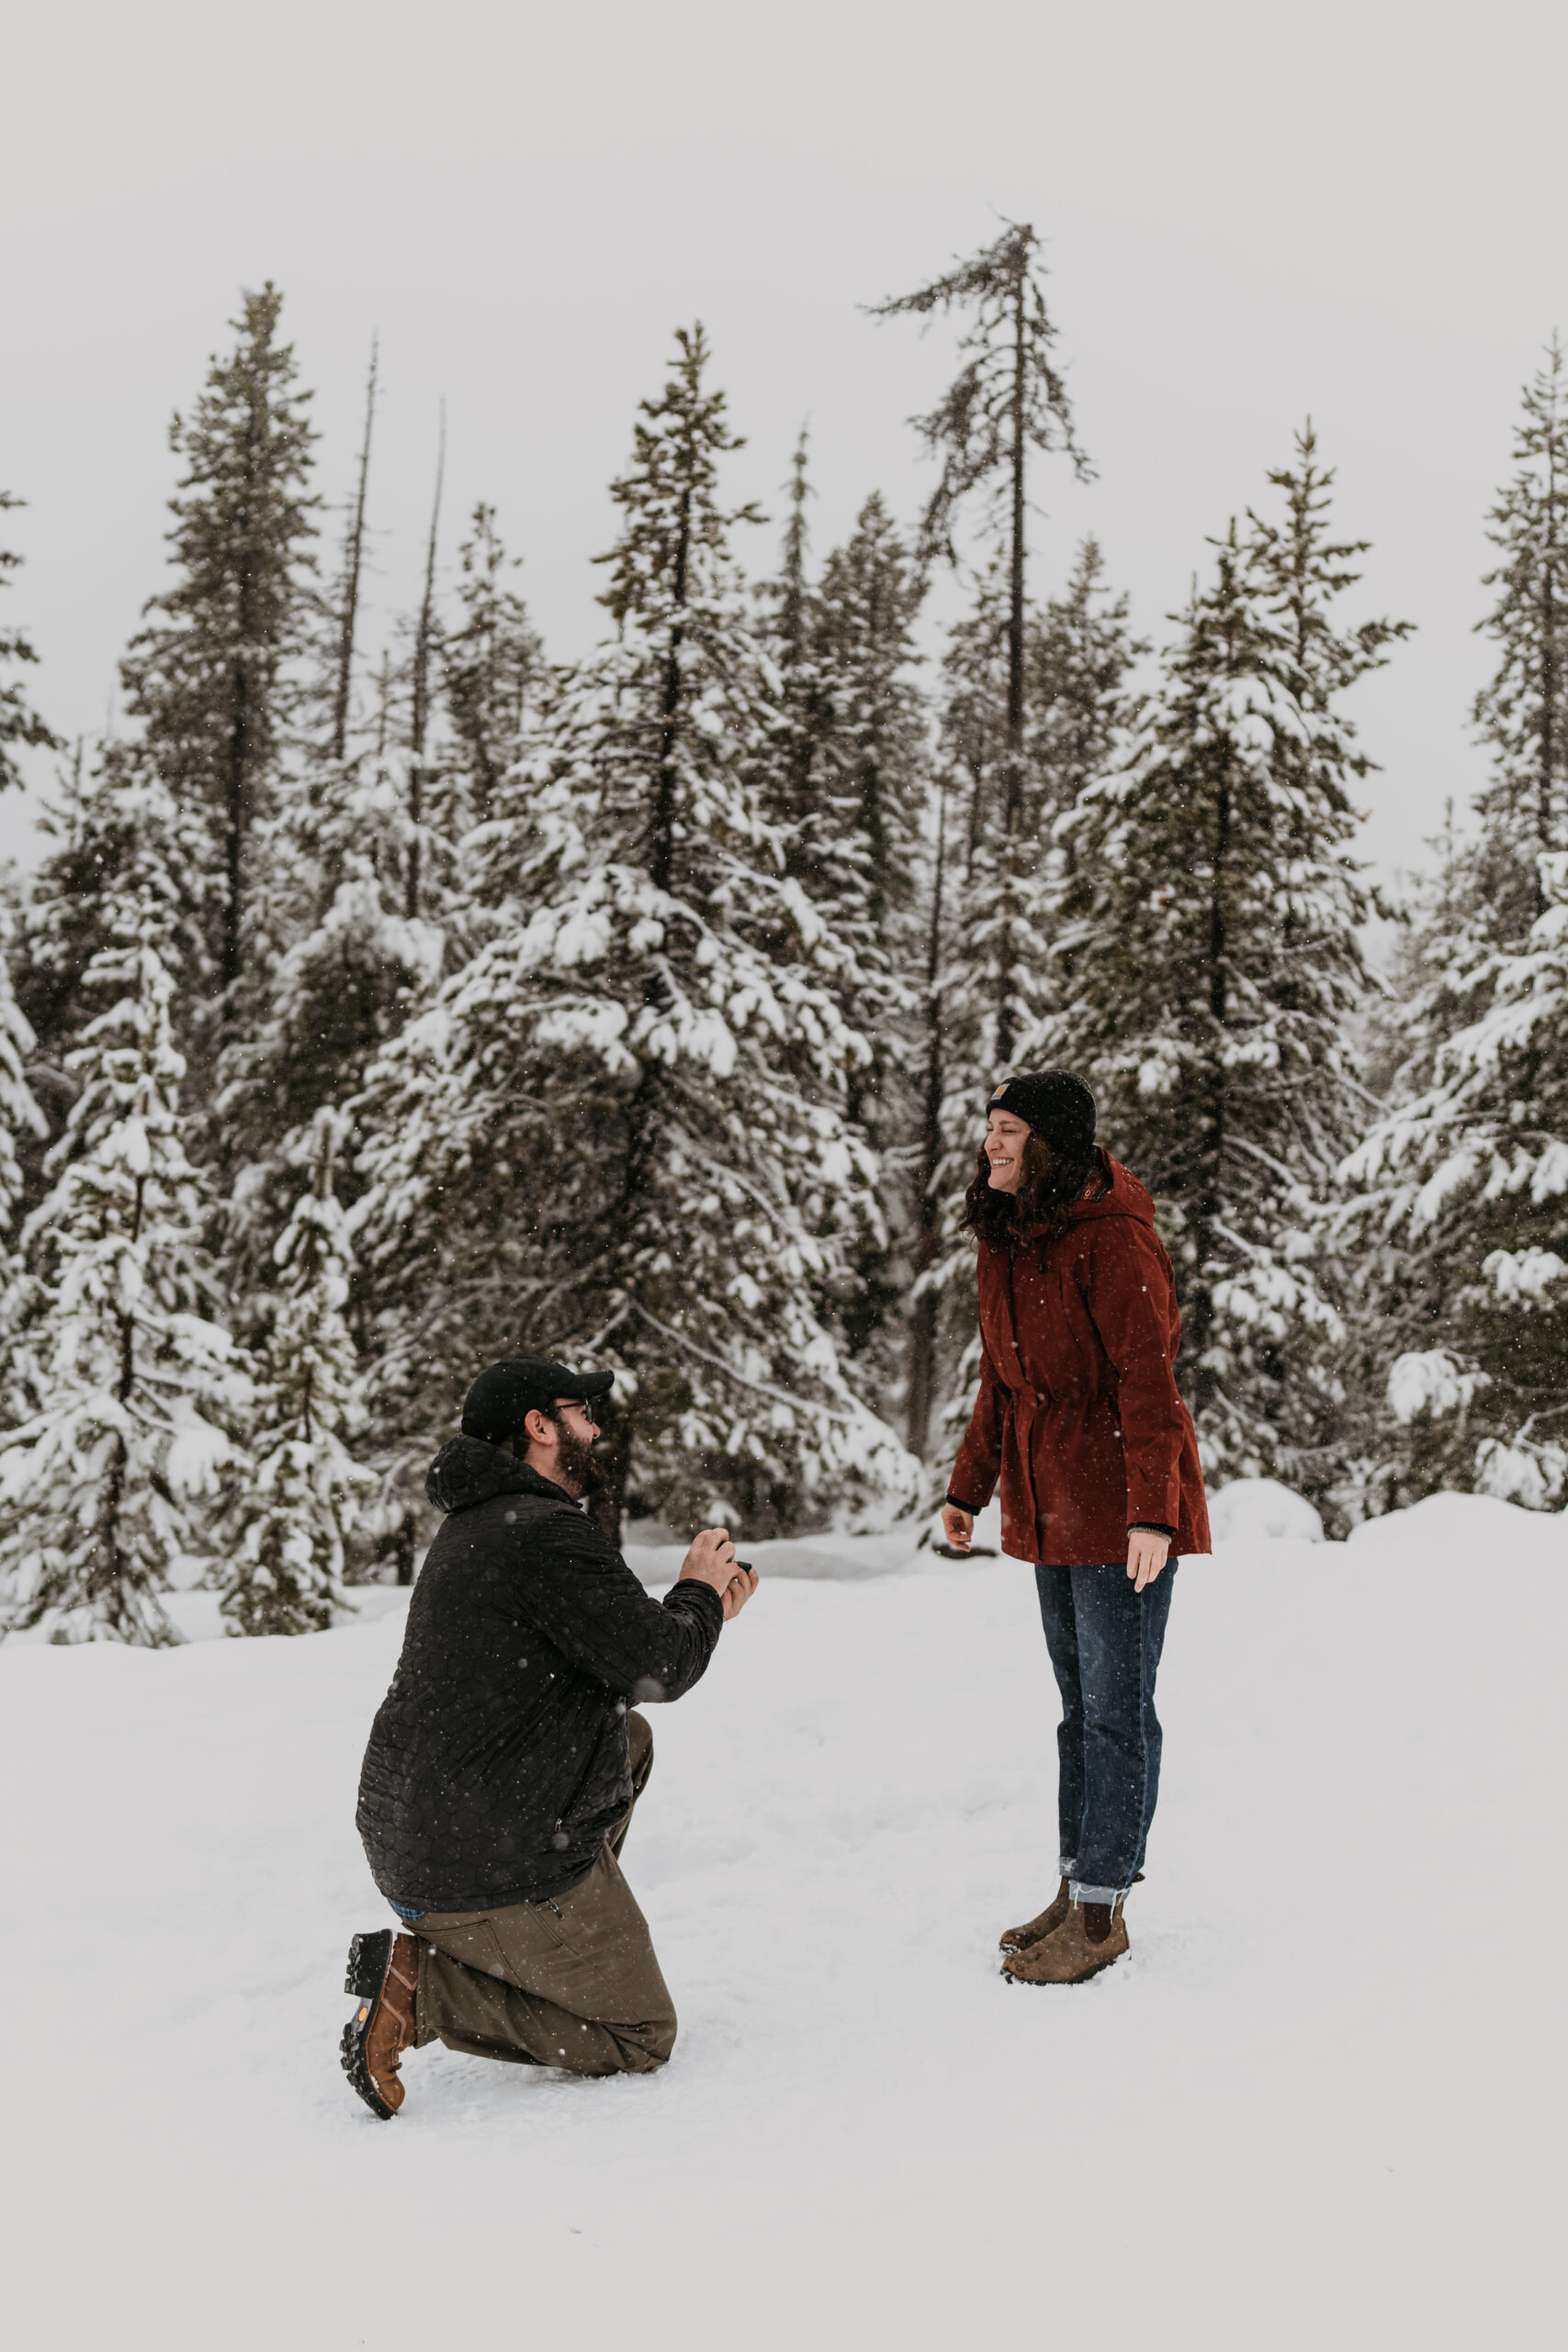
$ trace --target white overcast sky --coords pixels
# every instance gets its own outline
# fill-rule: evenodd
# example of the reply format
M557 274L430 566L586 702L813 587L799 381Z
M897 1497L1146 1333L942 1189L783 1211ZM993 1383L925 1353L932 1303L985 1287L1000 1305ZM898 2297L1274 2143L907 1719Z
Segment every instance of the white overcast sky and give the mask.
M1050 589L1092 527L1142 628L1158 635L1226 517L1256 501L1308 411L1339 477L1341 524L1373 543L1361 607L1416 620L1419 633L1356 705L1371 754L1366 854L1397 870L1483 775L1466 713L1486 666L1484 512L1507 469L1519 387L1554 325L1568 327L1568 187L1562 136L1568 8L1534 0L1317 0L1313 7L1260 0L971 0L777 4L378 0L53 2L9 16L0 104L0 482L29 502L5 534L28 560L0 613L37 641L36 698L62 733L102 729L122 647L162 571L170 411L191 401L244 287L276 279L321 432L319 488L334 502L348 490L370 334L380 334L384 389L371 484L377 629L414 594L443 394L450 421L445 554L475 498L493 500L551 650L579 651L596 629L594 555L614 530L604 486L626 458L635 401L659 386L674 324L704 319L746 448L731 484L774 513L797 426L812 423L818 559L874 486L912 520L929 479L904 423L949 372L950 337L864 320L855 306L905 289L995 233L998 214L1032 220L1049 241L1050 295L1095 483L1078 489L1060 467L1039 477L1033 580ZM36 855L28 808L0 803L0 852Z

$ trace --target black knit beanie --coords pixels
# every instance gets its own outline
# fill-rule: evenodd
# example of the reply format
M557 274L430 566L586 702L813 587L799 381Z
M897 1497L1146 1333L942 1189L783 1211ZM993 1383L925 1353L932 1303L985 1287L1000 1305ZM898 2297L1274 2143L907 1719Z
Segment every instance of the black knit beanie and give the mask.
M998 1084L987 1102L987 1112L1001 1109L1025 1121L1035 1135L1054 1149L1070 1158L1085 1157L1094 1147L1097 1113L1095 1100L1089 1086L1077 1075L1058 1068L1016 1074Z

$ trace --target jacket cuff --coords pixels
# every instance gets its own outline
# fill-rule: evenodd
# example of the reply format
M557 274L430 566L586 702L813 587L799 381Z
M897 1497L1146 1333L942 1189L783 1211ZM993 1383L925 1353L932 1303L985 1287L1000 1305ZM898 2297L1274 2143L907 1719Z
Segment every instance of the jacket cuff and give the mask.
M962 1499L949 1492L944 1498L944 1504L957 1509L972 1516L977 1517L984 1507Z
M677 1579L664 1595L661 1605L667 1608L675 1607L679 1614L685 1607L684 1596L705 1595L706 1600L697 1605L705 1611L710 1606L717 1620L716 1631L723 1629L723 1598L703 1579L690 1577Z
M1127 1532L1145 1532L1160 1533L1174 1543L1178 1532L1175 1528L1164 1523L1146 1521L1128 1522Z

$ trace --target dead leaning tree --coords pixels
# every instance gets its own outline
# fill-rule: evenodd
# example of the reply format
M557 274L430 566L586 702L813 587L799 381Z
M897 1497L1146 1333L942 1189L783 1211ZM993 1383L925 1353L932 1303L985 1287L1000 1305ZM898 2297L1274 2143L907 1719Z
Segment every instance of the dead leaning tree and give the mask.
M922 518L919 548L927 562L939 555L956 564L953 528L958 510L974 492L986 490L991 522L1006 534L1009 553L1008 670L1002 821L1004 842L1014 845L1022 823L1024 798L1025 631L1029 451L1066 454L1079 480L1092 478L1090 464L1076 439L1068 391L1050 356L1057 334L1045 307L1039 239L1031 224L1008 222L997 242L914 292L867 308L877 319L964 311L971 321L958 345L965 362L934 410L910 421L929 450L942 460L942 474ZM1012 1042L1005 984L997 1037L1000 1060L1006 1062Z

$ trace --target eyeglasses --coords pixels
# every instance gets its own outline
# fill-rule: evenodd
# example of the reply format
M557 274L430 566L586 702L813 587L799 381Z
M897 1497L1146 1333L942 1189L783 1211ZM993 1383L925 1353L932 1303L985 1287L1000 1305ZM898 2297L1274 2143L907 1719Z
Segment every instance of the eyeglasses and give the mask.
M593 1404L589 1400L571 1398L556 1400L554 1411L557 1418L563 1408L570 1406L581 1412L591 1426L598 1429L600 1420Z

